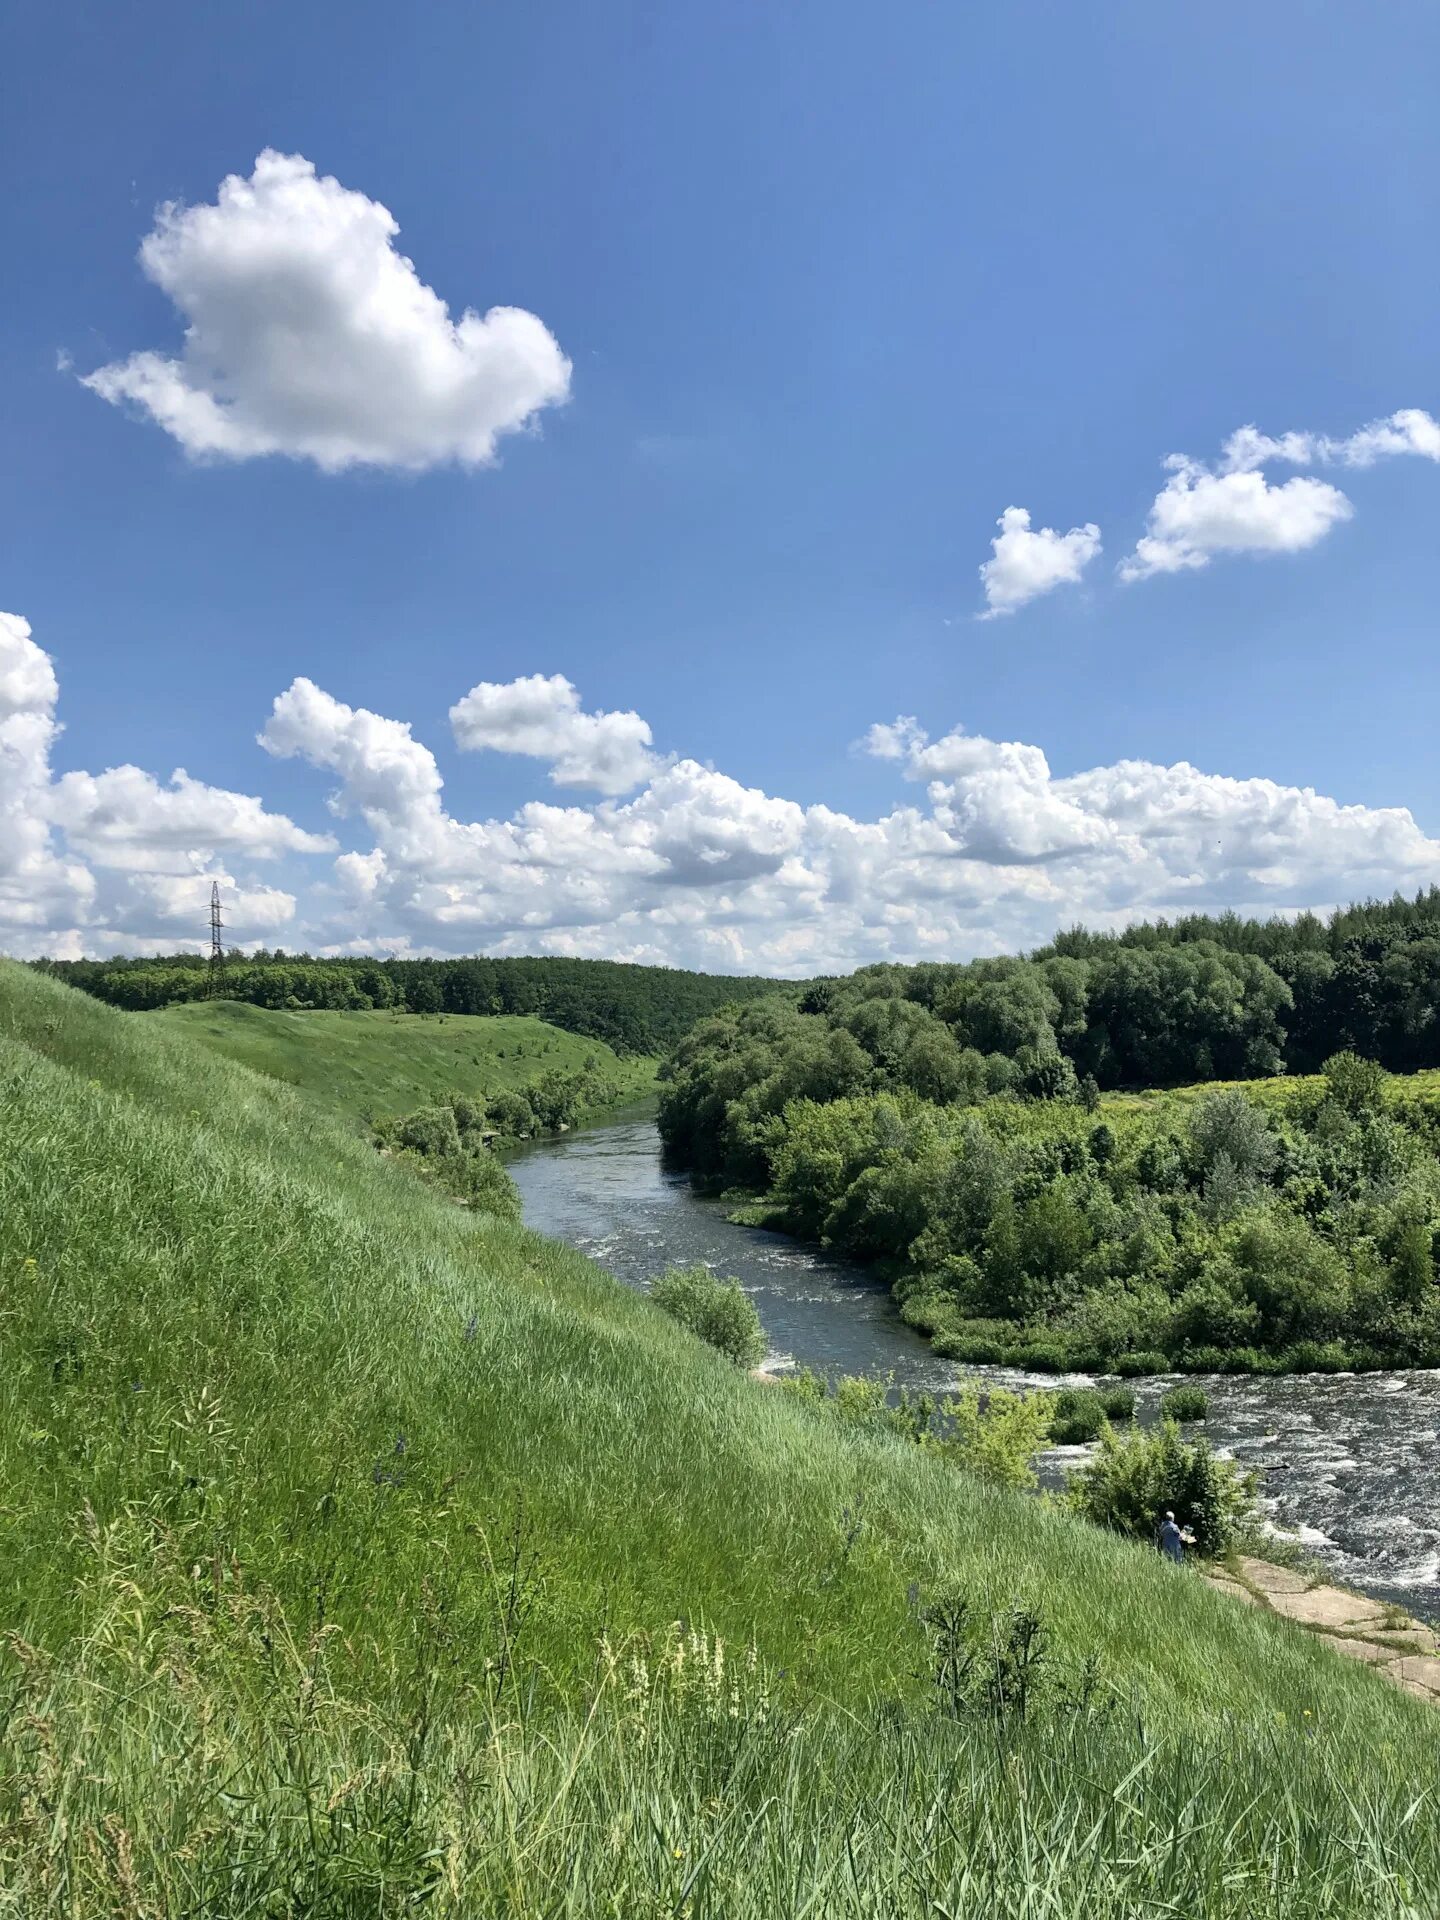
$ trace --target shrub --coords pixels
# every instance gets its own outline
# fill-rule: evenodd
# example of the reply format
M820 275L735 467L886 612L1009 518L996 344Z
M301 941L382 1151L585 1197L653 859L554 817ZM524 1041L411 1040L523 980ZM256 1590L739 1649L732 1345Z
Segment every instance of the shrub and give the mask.
M457 1128L461 1134L483 1131L486 1125L486 1111L484 1102L464 1095L452 1095L448 1103L453 1111Z
M1202 1388L1193 1384L1182 1384L1170 1389L1161 1397L1160 1408L1162 1418L1181 1423L1186 1423L1205 1419L1208 1414L1208 1396Z
M663 1310L741 1367L755 1366L766 1352L766 1341L757 1310L736 1279L721 1280L703 1266L670 1269L653 1284L651 1298Z
M1304 1373L1308 1372L1333 1373L1348 1370L1352 1363L1351 1355L1343 1343L1337 1341L1321 1342L1301 1339L1279 1355L1278 1371Z
M938 1404L939 1429L922 1434L922 1445L941 1452L965 1470L995 1485L1025 1488L1035 1486L1034 1458L1045 1445L1053 1419L1054 1396L1044 1392L1020 1394L993 1389L983 1397L973 1388L957 1396L948 1396Z
M1107 1418L1113 1423L1127 1424L1133 1421L1136 1401L1133 1390L1125 1387L1113 1386L1098 1389L1101 1404Z
M1158 1351L1143 1351L1120 1355L1115 1362L1114 1372L1123 1377L1136 1377L1166 1372L1169 1365L1168 1356Z
M527 1135L534 1131L536 1126L535 1114L524 1094L511 1090L504 1090L491 1096L489 1103L490 1118L497 1129L502 1133L516 1136Z
M396 1127L394 1137L399 1146L427 1156L436 1156L460 1152L460 1139L455 1112L449 1105L421 1108L403 1118Z
M1007 1363L1018 1368L1044 1374L1058 1374L1067 1371L1072 1365L1071 1357L1064 1345L1055 1340L1043 1339L1019 1344L1009 1352Z
M503 1164L488 1150L481 1148L434 1163L435 1177L458 1197L466 1200L472 1209L500 1218L517 1221L521 1218L522 1208L519 1191Z
M961 1328L937 1334L933 1341L933 1349L937 1356L970 1365L1002 1365L1008 1363L1011 1351L1008 1343L993 1337L973 1334Z
M1073 1475L1067 1490L1068 1503L1083 1517L1132 1538L1151 1540L1165 1510L1173 1510L1181 1526L1193 1530L1197 1552L1206 1558L1222 1555L1255 1519L1254 1476L1241 1471L1234 1462L1217 1457L1204 1441L1185 1442L1175 1421L1166 1419L1158 1430L1118 1434L1110 1427L1102 1432L1097 1457Z
M1358 1056L1354 1052L1345 1051L1329 1057L1322 1068L1328 1097L1342 1110L1352 1115L1374 1114L1383 1110L1389 1075L1378 1062Z
M1176 1371L1210 1374L1223 1371L1227 1350L1213 1346L1187 1347L1175 1360Z
M1050 1432L1051 1443L1061 1446L1083 1444L1098 1438L1107 1421L1106 1411L1100 1394L1092 1389L1067 1389L1056 1393Z

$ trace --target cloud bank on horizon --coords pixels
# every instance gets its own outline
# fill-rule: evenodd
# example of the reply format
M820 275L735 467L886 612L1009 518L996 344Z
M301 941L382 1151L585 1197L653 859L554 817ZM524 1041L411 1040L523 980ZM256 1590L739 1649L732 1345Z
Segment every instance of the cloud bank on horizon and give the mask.
M0 949L23 956L155 952L199 945L211 879L221 881L234 934L243 942L317 951L557 953L794 976L885 960L952 958L1031 945L1079 919L1102 927L1157 914L1221 908L1278 913L1440 881L1440 842L1423 833L1407 809L1346 805L1312 790L1133 760L1056 778L1039 746L952 731L935 740L910 716L872 726L861 748L896 769L905 797L873 821L765 793L693 759L656 754L647 724L635 713L586 713L576 689L560 675L477 685L450 710L459 750L510 752L547 762L553 783L600 793L589 805L530 800L507 819L464 821L447 810L438 760L404 721L350 706L304 677L277 696L258 741L269 755L300 760L326 778L334 831L310 831L253 796L222 790L178 770L167 783L134 766L55 773L59 688L53 664L19 615L0 615Z

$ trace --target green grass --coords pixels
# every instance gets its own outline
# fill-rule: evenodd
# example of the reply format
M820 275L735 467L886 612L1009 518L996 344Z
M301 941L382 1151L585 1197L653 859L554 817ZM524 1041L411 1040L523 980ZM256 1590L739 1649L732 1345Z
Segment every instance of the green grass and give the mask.
M1422 1915L1440 1883L1432 1711L1181 1571L1027 1498L988 1491L896 1440L855 1432L746 1376L572 1251L441 1202L312 1102L195 1044L183 1022L124 1016L39 976L0 966L0 1621L0 1914L90 1916L448 1916L863 1916ZM958 1586L980 1619L1022 1601L1040 1611L1061 1668L1098 1657L1120 1704L1107 1720L1056 1711L1037 1726L946 1720L934 1711L915 1604ZM678 1662L668 1633L679 1618L726 1644L722 1676L709 1641Z
M654 1090L656 1063L651 1059L617 1056L604 1042L564 1031L528 1016L423 1015L382 1011L282 1011L223 1000L176 1005L156 1012L128 1016L151 1028L170 1029L193 1038L233 1060L301 1090L337 1116L358 1121L394 1117L457 1093L472 1097L525 1088L547 1071L576 1072L590 1062L622 1089L622 1098L639 1098Z
M1324 1085L1324 1075L1294 1075L1238 1081L1206 1081L1175 1088L1109 1092L1101 1096L1100 1117L1108 1119L1128 1114L1172 1115L1182 1119L1186 1109L1215 1091L1239 1090L1258 1103L1283 1113L1297 1102L1317 1098ZM1440 1106L1440 1068L1390 1075L1386 1085L1386 1098L1394 1107L1429 1110Z

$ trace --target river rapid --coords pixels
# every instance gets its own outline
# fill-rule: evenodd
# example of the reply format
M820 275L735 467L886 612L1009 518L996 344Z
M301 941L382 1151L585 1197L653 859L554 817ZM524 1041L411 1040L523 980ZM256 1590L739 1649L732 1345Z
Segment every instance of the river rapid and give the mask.
M972 1369L937 1358L925 1341L900 1320L887 1288L863 1271L780 1235L732 1224L720 1204L697 1196L683 1176L665 1170L651 1106L616 1114L607 1123L520 1147L507 1157L530 1227L575 1246L629 1284L642 1287L669 1266L702 1263L738 1279L757 1306L770 1347L767 1368L807 1366L823 1372L892 1376L896 1384L940 1392L979 1376L999 1384L1057 1384L998 1369ZM1276 1528L1300 1538L1336 1578L1430 1619L1440 1619L1440 1372L1204 1379L1211 1415L1202 1430L1214 1445L1260 1471L1265 1508ZM1055 1485L1085 1449L1055 1449L1041 1461L1042 1478ZM1136 1382L1142 1419L1152 1412L1166 1381Z

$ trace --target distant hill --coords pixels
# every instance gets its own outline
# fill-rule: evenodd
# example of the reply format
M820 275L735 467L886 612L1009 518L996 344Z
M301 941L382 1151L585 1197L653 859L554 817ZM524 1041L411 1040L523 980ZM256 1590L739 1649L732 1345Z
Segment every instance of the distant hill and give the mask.
M446 1015L424 1016L393 1012L282 1011L221 1000L176 1005L145 1017L147 1024L173 1029L234 1060L302 1091L340 1118L353 1122L391 1118L457 1095L485 1100L502 1091L526 1091L547 1075L586 1075L615 1094L604 1094L606 1104L647 1094L654 1086L654 1063L645 1057L620 1057L602 1041L571 1034L531 1017Z
M223 982L224 998L275 1009L369 1010L480 1015L529 1015L569 1031L601 1039L620 1053L655 1056L668 1052L699 1018L725 1004L790 989L771 979L697 973L669 968L567 958L417 960L321 959L262 952L231 957ZM109 1003L131 1010L148 1010L207 997L206 960L193 952L158 958L36 962L37 967Z

